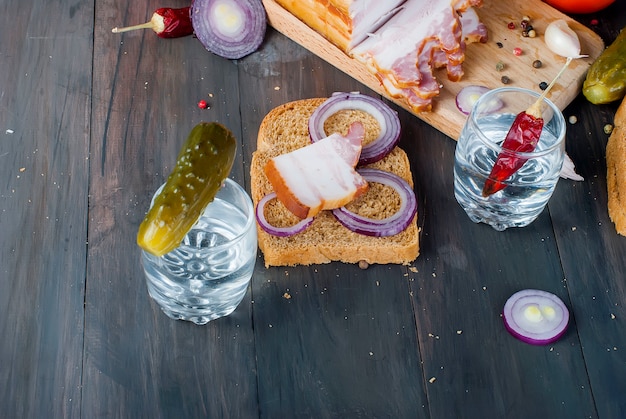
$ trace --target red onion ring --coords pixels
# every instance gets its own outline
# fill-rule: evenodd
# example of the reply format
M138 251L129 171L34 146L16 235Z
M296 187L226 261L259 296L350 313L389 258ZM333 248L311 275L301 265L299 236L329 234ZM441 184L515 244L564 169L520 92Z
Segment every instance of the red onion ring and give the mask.
M376 139L363 147L358 165L366 165L377 161L383 158L395 147L399 140L401 131L399 118L396 112L381 100L355 92L350 93L336 92L316 109L309 120L309 134L312 142L316 142L328 136L324 130L324 122L332 115L342 110L360 110L373 116L378 122L380 129L380 134Z
M491 90L490 88L478 85L468 85L461 89L458 93L455 99L457 107L461 113L468 115L476 102L481 96ZM494 98L491 102L485 104L483 111L495 111L501 108L504 104L498 99Z
M310 226L314 219L312 217L306 218L294 225L289 227L277 227L270 225L264 214L264 210L267 203L273 199L277 198L276 192L271 192L259 201L255 210L256 219L260 227L269 234L280 237L287 237L301 232Z
M215 54L228 59L239 59L257 50L264 39L267 23L266 13L261 0L192 0L190 14L195 35L206 49ZM225 7L228 12L232 12L233 19L224 19L224 16L220 16L220 6Z
M332 210L333 214L343 226L357 233L370 236L381 237L391 236L399 233L406 229L412 221L417 211L417 201L413 190L405 180L392 173L376 169L368 168L362 168L357 171L369 182L377 182L393 188L399 194L401 201L401 205L398 211L391 216L384 219L374 219L363 217L348 210L344 207Z
M506 301L503 311L503 318L506 329L514 336L524 342L535 345L544 345L554 342L564 334L567 328L569 320L569 311L561 299L555 295L548 292L539 290L527 289L514 294Z

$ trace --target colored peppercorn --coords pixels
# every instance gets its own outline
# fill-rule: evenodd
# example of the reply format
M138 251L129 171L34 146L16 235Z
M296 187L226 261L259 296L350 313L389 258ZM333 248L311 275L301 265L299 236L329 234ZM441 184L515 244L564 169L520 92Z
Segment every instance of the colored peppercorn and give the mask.
M513 50L514 55L519 56L521 56L523 52L521 48L517 47Z
M143 24L120 28L116 27L112 29L112 33L118 33L140 29L152 29L160 38L174 38L188 36L193 34L193 28L190 15L190 7L177 8L179 9L169 8L158 8L153 14L150 21Z
M535 60L534 62L533 60L532 66L535 68L541 68L542 66L542 62L539 60Z

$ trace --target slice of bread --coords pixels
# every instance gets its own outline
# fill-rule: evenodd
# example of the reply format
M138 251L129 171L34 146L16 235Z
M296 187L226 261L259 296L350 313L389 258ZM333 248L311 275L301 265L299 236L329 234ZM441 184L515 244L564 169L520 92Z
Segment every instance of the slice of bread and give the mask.
M608 213L615 226L617 233L626 236L626 99L624 99L620 105L615 115L614 122L614 127L606 146L607 179L608 199Z
M264 255L265 267L320 264L335 261L350 263L366 262L370 264L409 264L417 258L419 250L417 215L407 229L393 236L385 237L372 237L353 232L341 225L330 211L323 211L315 217L314 222L304 231L289 237L279 237L269 234L257 225L259 246ZM260 125L257 142L257 150L252 154L251 169L251 195L255 205L266 195L273 191L264 171L265 166L272 157L309 145L308 121L315 109L324 102L327 98L314 98L287 103L270 111ZM351 211L373 218L385 218L395 213L399 205L399 198L392 188L371 182L368 191L347 206ZM372 117L359 111L343 111L327 120L325 127L327 134L339 132L344 136L351 123L358 120L364 124L366 133L364 144L377 137L379 130L378 125ZM367 166L395 173L413 186L413 180L407 154L397 146L384 159ZM291 226L300 220L288 210L277 200L273 200L265 207L265 215L269 223L278 227Z

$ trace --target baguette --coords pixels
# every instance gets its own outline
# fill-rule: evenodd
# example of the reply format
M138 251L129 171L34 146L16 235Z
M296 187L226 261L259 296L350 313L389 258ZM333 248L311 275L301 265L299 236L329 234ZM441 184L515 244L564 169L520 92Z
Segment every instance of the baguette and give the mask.
M615 225L616 230L618 234L626 236L626 98L620 105L615 115L614 122L614 127L606 146L607 178L608 200L608 210L609 216Z
M336 220L330 211L322 211L315 218L312 224L304 231L288 237L279 237L269 234L257 225L259 247L265 258L265 267L321 264L336 261L347 263L387 264L391 263L408 264L415 260L419 253L417 214L407 229L393 236L385 237L373 237L355 233L344 227ZM279 106L268 113L260 125L257 142L257 150L253 153L251 163L251 195L255 205L266 195L272 192L272 187L264 172L265 165L273 157L309 145L308 121L315 109L324 102L327 98L314 98L295 101ZM393 214L399 205L397 195L391 188L375 183L370 185L368 191L346 206L350 210L372 218L384 218ZM364 144L378 135L378 126L375 120L368 115L358 111L343 111L328 119L325 125L327 133L338 132L345 135L351 122L358 120L364 124L366 133ZM396 146L384 159L367 166L395 173L413 187L413 180L407 154ZM273 200L265 207L265 216L270 224L283 227L297 223L300 219L287 210L279 200Z

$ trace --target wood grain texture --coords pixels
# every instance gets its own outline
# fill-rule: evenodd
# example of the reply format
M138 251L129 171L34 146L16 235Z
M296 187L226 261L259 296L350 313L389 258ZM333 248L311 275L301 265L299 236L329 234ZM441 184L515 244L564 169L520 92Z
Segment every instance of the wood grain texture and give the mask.
M467 48L464 66L465 74L460 82L449 82L443 70L436 73L443 88L434 103L432 112L412 112L417 116L455 140L459 135L466 117L456 109L455 96L464 86L476 84L493 88L502 86L501 77L505 74L510 80L509 85L540 91L538 86L541 81L549 82L559 71L565 60L551 52L543 41L542 34L549 23L556 19L565 19L581 40L582 53L590 56L585 59L575 60L561 78L549 97L560 109L564 108L577 96L589 66L604 48L603 40L590 29L539 0L520 1L487 1L477 12L489 30L489 42L482 44L470 44ZM272 0L263 0L270 23L276 29L367 86L410 112L411 108L403 99L391 97L376 78L363 64L347 55ZM541 36L534 38L523 37L518 25L524 15L530 17L533 26ZM519 57L512 54L515 47L522 47L523 55ZM545 65L537 69L531 65L537 58ZM504 71L496 71L496 64L500 61L504 62ZM510 30L507 25L513 21L517 26L517 30Z
M98 2L94 44L93 122L92 129L88 281L89 285L85 299L85 354L82 413L87 417L251 417L256 414L257 398L253 337L249 294L233 315L202 327L170 320L148 296L136 241L137 229L147 210L154 191L163 183L174 165L179 150L192 128L201 121L218 121L230 128L237 138L242 138L239 117L239 90L237 65L210 54L192 37L166 40L156 37L150 30L119 35L111 34L111 27L142 21L160 6L155 3L143 5L118 1ZM230 176L242 182L244 164L239 150ZM211 109L199 109L197 104L200 99L208 100Z
M248 295L232 315L201 327L168 319L148 296L134 238L154 190L164 181L189 130L200 121L221 121L242 141L231 176L249 188L249 165L261 119L274 107L293 100L355 90L376 96L377 92L271 27L260 50L242 60L228 61L206 52L194 37L164 41L149 31L111 35L111 27L144 21L162 4L154 0L139 4L112 0L38 2L7 0L0 9L0 179L0 418L293 418L409 417L414 418L626 418L626 280L626 239L616 234L606 209L605 124L612 123L617 104L594 106L579 94L564 110L565 117L577 116L577 124L568 124L567 150L585 182L560 181L546 211L531 226L500 232L472 223L454 200L452 165L455 143L445 134L391 101L403 124L400 144L411 160L418 203L421 255L411 266L372 266L367 269L336 263L321 266L265 269L260 254ZM517 341L504 330L500 313L506 298L519 289L532 287L552 291L565 301L572 315L568 333L552 345L537 347ZM626 7L618 2L601 13L573 17L610 43L626 24ZM211 109L200 110L196 103L207 99ZM172 6L183 7L187 2L176 0Z
M334 263L322 266L265 269L260 259L252 282L253 312L259 386L259 416L268 418L307 417L421 417L427 413L427 402L424 390L407 279L408 267L397 265L373 266L364 271L355 265ZM250 160L259 126L264 116L273 108L296 98L328 96L337 89L363 89L362 85L345 74L337 72L328 64L273 30L268 36L268 42L261 52L264 63L273 70L270 77L259 77L258 72L245 71L240 79L242 104L256 103L254 111L242 112L244 131L250 132L246 162Z
M6 0L0 7L0 181L0 380L0 417L80 417L83 335L83 303L85 280L88 178L88 150L90 114L91 58L90 31L94 5L87 3L73 6L63 1L51 1L45 8L35 4Z

